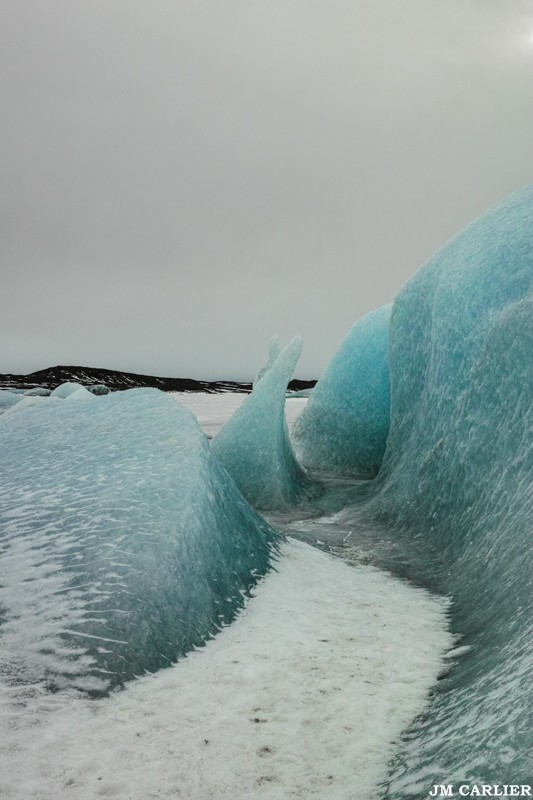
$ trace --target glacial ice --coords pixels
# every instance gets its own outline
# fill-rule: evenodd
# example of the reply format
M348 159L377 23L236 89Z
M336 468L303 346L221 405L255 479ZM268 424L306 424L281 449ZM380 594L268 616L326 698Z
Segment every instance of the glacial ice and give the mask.
M29 389L24 392L24 396L28 397L39 396L48 397L51 393L51 389L44 387L41 386Z
M89 391L93 394L98 396L103 395L110 393L110 390L108 386L104 384L93 384L87 387Z
M70 392L65 396L65 400L71 401L72 400L90 400L95 398L95 395L86 388L80 385L75 391Z
M51 392L51 396L56 397L63 399L67 398L70 394L84 388L81 384L74 382L65 382L57 387Z
M301 462L308 467L338 473L374 475L381 465L389 428L390 414L390 379L388 359L389 320L392 306L386 305L366 315L353 326L340 348L314 388L306 407L296 422L293 432L293 441L296 453Z
M478 219L438 252L405 286L394 303L390 325L391 425L381 472L375 482L366 510L398 527L398 536L432 540L445 565L434 589L453 595L452 618L454 629L465 637L460 644L470 647L441 685L428 716L409 733L398 756L389 791L391 798L419 797L420 779L427 786L448 779L484 783L526 783L533 775L531 720L533 716L530 645L533 638L533 600L531 520L533 516L533 369L533 185L514 194Z
M17 403L22 399L23 395L14 393L7 390L0 390L0 414L13 406Z
M302 349L301 337L295 337L256 383L253 390L213 439L211 445L214 454L224 465L247 500L256 508L278 510L290 507L302 498L316 494L316 489L296 460L290 441L284 408L286 390Z
M43 681L51 687L70 686L100 694L146 671L156 671L202 643L233 617L249 590L268 567L279 536L249 507L211 451L193 416L170 397L154 389L135 389L84 402L67 403L53 398L25 398L45 404L2 419L0 426L0 604L0 672L10 681Z
M23 395L19 395L21 398L19 402L11 406L4 412L3 417L7 417L13 414L18 414L36 406L39 406L45 408L57 403L61 403L63 402L60 398L56 397L37 395L27 396Z

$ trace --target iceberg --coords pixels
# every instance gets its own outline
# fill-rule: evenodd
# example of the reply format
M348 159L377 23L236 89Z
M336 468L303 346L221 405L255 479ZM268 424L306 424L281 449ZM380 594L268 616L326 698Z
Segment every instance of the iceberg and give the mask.
M196 646L200 646L233 618L253 586L268 569L280 537L247 504L211 450L193 415L168 396L155 389L134 389L104 396L92 402L63 402L39 398L45 405L3 418L0 427L0 609L0 672L12 682L41 682L51 688L72 687L97 696L141 674L167 666Z
M476 783L527 783L533 773L531 721L533 714L530 647L533 636L532 522L533 436L533 185L514 194L478 219L438 252L405 286L394 303L390 324L391 424L381 471L372 486L365 510L397 528L397 536L432 541L444 565L431 588L453 596L452 617L454 631L462 636L462 653L450 673L441 682L428 715L407 734L395 763L387 797L420 797L421 780L425 787L448 781Z
M80 385L76 390L70 392L65 396L65 400L71 401L72 400L89 400L94 399L96 395L91 392L86 388Z
M390 413L390 376L388 358L389 322L392 305L386 305L366 315L354 325L338 351L312 391L306 407L296 422L293 431L293 442L297 456L305 466L330 472L371 476L377 473L382 461L389 429Z
M273 362L256 383L253 390L211 441L212 451L225 467L245 497L254 507L269 510L280 510L289 508L304 498L316 495L317 489L297 461L290 442L285 413L285 398L287 387L301 352L302 342L301 337L295 337Z
M86 387L90 392L95 395L105 395L111 392L108 386L104 384L93 384Z
M57 387L51 392L51 396L63 399L67 398L71 394L79 390L84 388L81 384L74 382L65 382Z
M40 386L24 391L24 396L28 397L39 396L48 397L51 393L51 389L44 387Z

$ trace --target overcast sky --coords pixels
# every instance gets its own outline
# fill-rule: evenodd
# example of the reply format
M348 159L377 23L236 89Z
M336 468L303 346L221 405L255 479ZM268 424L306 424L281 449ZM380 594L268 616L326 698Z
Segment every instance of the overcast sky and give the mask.
M528 0L267 0L3 0L0 5L1 213L0 372L27 372L57 364L80 364L171 376L206 378L251 378L263 363L270 334L304 336L304 351L296 376L318 377L352 324L368 311L393 300L400 287L439 246L481 212L533 178L533 3Z

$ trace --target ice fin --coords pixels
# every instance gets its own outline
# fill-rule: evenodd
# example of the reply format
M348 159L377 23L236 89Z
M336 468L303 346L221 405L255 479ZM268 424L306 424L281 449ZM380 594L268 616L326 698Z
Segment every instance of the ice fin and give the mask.
M302 342L301 337L295 337L276 359L241 405L212 441L212 449L234 479L243 494L255 507L265 509L282 509L292 506L302 497L313 493L313 485L296 459L290 442L284 409L286 390L301 352Z

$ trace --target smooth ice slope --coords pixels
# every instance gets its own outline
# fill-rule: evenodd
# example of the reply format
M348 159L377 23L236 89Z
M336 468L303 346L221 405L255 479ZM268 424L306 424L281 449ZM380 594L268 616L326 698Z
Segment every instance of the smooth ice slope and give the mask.
M82 402L39 399L45 404L0 419L0 673L12 681L45 682L52 687L72 686L101 693L137 675L166 666L217 631L242 606L243 596L266 570L276 535L249 507L213 455L193 416L169 397L154 389L135 389Z
M441 686L427 719L413 730L398 759L389 796L417 798L434 783L468 782L499 783L529 783L533 774L533 712L531 644L533 637L533 590L531 521L533 517L533 410L533 186L517 192L476 221L441 250L407 283L395 302L391 319L390 348L392 383L391 426L384 461L369 508L401 528L405 536L431 537L445 560L438 588L453 595L454 630L466 634L462 644L472 646Z
M311 393L307 406L295 425L293 437L296 452L302 463L309 467L339 473L375 475L381 464L388 434L390 417L390 379L388 357L389 325L391 305L386 305L366 315L353 326L337 353Z
M290 441L284 410L286 390L302 349L302 339L296 336L283 351L255 385L252 393L248 395L234 414L212 440L212 449L217 458L222 462L243 494L255 507L263 509L283 509L295 504L301 498L313 492L313 487L295 458Z

